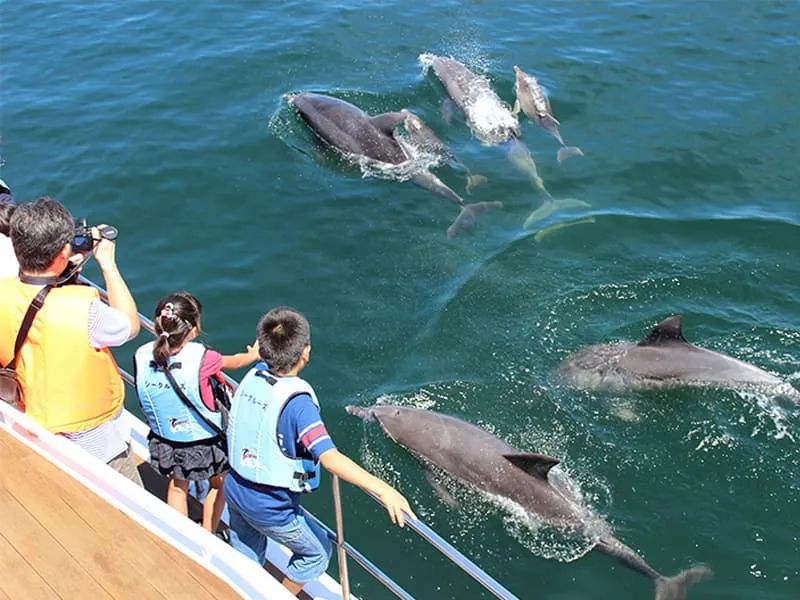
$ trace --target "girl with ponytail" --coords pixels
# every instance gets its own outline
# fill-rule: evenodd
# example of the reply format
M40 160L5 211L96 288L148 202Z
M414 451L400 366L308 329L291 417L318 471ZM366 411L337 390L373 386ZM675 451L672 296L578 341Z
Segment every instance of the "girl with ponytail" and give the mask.
M156 339L140 347L134 357L135 378L138 397L151 431L148 437L152 466L160 473L169 478L167 503L184 515L188 515L188 489L190 481L208 481L210 488L204 504L202 526L209 531L215 532L224 507L223 480L228 469L225 441L219 431L223 428L220 409L212 387L212 380L221 380L222 369L235 369L247 366L259 359L257 342L247 348L247 352L224 356L195 341L201 333L201 303L189 292L176 292L164 298L157 305L154 317ZM183 398L175 391L174 384L181 390Z

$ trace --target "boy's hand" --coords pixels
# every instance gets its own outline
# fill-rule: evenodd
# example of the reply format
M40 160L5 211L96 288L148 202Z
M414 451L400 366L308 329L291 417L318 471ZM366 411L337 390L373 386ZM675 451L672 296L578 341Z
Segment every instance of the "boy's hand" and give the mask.
M388 484L385 491L379 496L386 508L393 523L403 527L405 523L405 514L416 520L416 516L412 511L406 498Z
M258 340L255 340L253 345L247 345L247 356L250 362L255 362L260 359L259 348Z

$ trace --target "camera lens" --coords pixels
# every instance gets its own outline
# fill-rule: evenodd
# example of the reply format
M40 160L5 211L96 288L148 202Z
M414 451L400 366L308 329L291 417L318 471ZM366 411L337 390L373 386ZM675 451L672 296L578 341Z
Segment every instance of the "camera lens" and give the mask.
M112 226L105 226L100 228L99 232L102 237L108 240L112 241L116 239L118 235L118 229Z

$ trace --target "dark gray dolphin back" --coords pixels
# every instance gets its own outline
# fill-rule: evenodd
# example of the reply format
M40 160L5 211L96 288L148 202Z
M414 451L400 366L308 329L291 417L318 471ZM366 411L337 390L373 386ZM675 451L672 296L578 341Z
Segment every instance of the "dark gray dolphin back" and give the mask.
M408 158L403 150L391 133L391 117L392 113L371 117L359 108L343 100L319 94L302 93L292 98L291 103L316 134L329 145L345 153L364 156L379 161L391 164L400 164ZM401 116L394 121L395 125L402 120Z

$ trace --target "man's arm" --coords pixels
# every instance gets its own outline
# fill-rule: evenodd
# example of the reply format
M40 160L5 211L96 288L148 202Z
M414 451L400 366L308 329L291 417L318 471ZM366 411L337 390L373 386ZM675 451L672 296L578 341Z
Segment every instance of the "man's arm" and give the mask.
M387 510L392 521L402 527L404 526L404 513L415 519L417 519L404 496L387 483L372 475L346 456L334 448L326 451L321 455L320 462L328 471L338 476L342 479L378 496Z
M136 304L128 288L117 267L115 260L115 242L103 238L94 246L94 254L103 275L108 296L108 304L125 315L130 323L130 339L134 338L139 333L140 327ZM97 231L92 232L96 237L100 237Z

